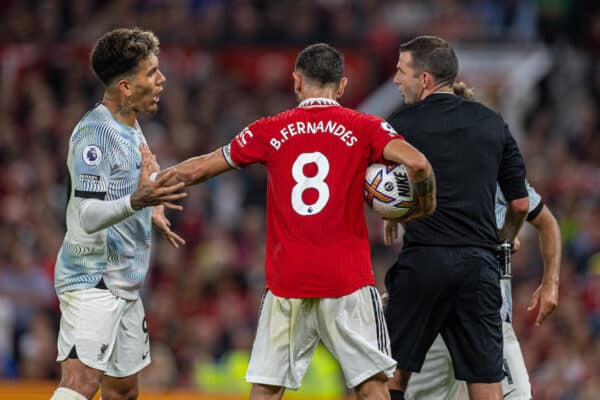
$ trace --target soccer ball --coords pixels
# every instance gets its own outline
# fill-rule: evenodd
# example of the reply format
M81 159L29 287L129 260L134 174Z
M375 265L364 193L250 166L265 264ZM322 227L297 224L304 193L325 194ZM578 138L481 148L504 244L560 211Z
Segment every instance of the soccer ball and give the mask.
M364 195L367 205L380 216L387 219L393 219L402 217L409 211L413 203L413 186L409 180L407 171L405 166L401 164L394 165L372 164L367 169L364 184Z

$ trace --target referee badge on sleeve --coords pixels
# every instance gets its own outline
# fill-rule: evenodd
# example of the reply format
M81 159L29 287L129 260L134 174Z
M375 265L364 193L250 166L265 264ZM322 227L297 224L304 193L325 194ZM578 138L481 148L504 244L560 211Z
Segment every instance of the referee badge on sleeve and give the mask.
M88 165L95 166L101 163L102 157L102 153L99 147L95 145L89 145L84 148L82 156L83 156L83 161Z

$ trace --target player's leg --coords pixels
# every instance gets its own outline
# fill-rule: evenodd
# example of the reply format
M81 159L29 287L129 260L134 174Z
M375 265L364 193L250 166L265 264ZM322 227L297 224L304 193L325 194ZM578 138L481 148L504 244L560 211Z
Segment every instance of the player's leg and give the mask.
M353 388L358 399L389 399L386 383L387 379L391 377L395 369L396 363L389 355L389 337L383 314L380 296L374 287L366 286L348 295L337 298L320 299L317 317L317 327L319 336L324 345L340 363L348 388Z
M314 312L318 299L289 299L276 296L270 291L266 291L261 303L255 340L252 349L246 376L246 380L253 385L251 393L251 399L263 399L280 398L285 388L298 389L318 343L319 338L315 329Z
M373 400L389 400L390 396L389 391L386 384L388 378L385 373L381 372L369 378L354 388L355 393L358 400L368 399Z
M499 383L467 383L467 388L470 400L503 400L501 386Z
M457 400L459 391L460 383L455 379L450 354L440 334L438 335L427 353L424 363L420 372L411 374L405 394L405 398L409 400Z
M58 350L57 361L61 363L61 380L58 388L52 398L54 400L78 399L83 398L91 399L97 391L100 385L102 376L107 369L108 361L114 347L119 319L124 309L125 301L114 296L107 290L93 288L68 292L59 295L61 314L60 326L57 346Z
M390 332L392 356L397 362L398 371L388 383L392 399L403 399L411 373L420 371L428 351L454 304L452 287L454 279L452 268L452 254L448 255L445 248L435 247L422 248L412 247L402 251L397 262L386 274L386 287L389 295L389 299L385 315Z
M103 372L85 365L76 358L70 358L61 362L61 379L58 387L51 398L51 400L81 400L92 399L98 390Z
M284 388L280 386L275 386L260 384L252 384L250 395L250 400L278 400L282 398L284 392Z
M456 379L467 381L469 395L472 400L491 400L502 399L501 380L505 377L502 365L502 324L500 315L501 297L497 262L493 253L484 249L472 248L462 248L456 273L461 283L458 292L455 313L450 316L442 331L442 335L452 357Z
M116 340L113 352L109 360L106 372L101 385L102 400L137 400L139 390L138 383L139 372L151 363L150 348L150 340L142 302L140 298L127 301L119 323Z
M138 380L139 373L125 377L118 377L104 376L102 380L101 389L101 400L137 400L139 391Z
M391 400L404 400L406 399L405 395L412 372L400 369L396 369L392 378L388 382L387 384L389 392L390 392Z
M527 371L521 349L511 323L503 322L504 356L504 369L506 377L502 380L502 388L504 399L515 400L531 400L532 396L531 387Z

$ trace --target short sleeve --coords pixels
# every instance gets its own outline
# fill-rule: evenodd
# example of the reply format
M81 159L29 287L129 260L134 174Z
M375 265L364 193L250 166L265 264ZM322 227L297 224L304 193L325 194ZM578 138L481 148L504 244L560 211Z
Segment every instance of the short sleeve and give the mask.
M529 203L528 215L527 216L527 221L530 221L536 217L541 211L544 205L541 197L533 187L526 180L526 186ZM497 186L496 193L496 202L495 207L497 226L500 230L504 224L505 217L508 204L498 184Z
M383 150L385 147L391 140L398 139L404 140L403 136L399 135L389 123L378 117L366 115L364 128L368 133L370 138L369 145L369 164L383 162Z
M526 180L526 186L528 194L529 202L529 208L528 212L527 221L530 221L536 217L541 211L544 205L543 201L542 201L541 197L533 187Z
M109 129L104 129L101 127L85 127L81 129L73 135L72 150L73 184L75 197L104 199L106 194L110 178L111 168L111 155L115 150L114 139L111 137L114 133Z
M232 168L241 168L254 163L262 163L266 162L271 146L268 142L266 130L266 119L260 119L245 128L235 136L229 144L223 148L223 155Z

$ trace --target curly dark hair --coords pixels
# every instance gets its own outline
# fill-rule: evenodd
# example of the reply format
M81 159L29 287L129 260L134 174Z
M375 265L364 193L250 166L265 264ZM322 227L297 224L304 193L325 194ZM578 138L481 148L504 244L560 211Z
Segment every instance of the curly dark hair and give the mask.
M302 72L303 75L310 79L315 81L321 85L331 84L332 83L339 84L342 78L344 67L344 60L342 54L333 47L325 43L318 43L309 46L300 52L295 63L295 69Z
M159 41L155 34L150 31L146 31L136 27L132 29L123 28L115 29L103 35L96 43L91 54L91 63L93 72L98 78L106 86L110 85L117 77L134 72L140 61L146 58L152 54L158 55L159 49Z
M400 45L400 52L410 52L412 56L413 67L417 73L427 72L433 75L437 82L452 85L458 73L459 66L457 57L454 51L447 41L438 37L432 36L420 36Z

